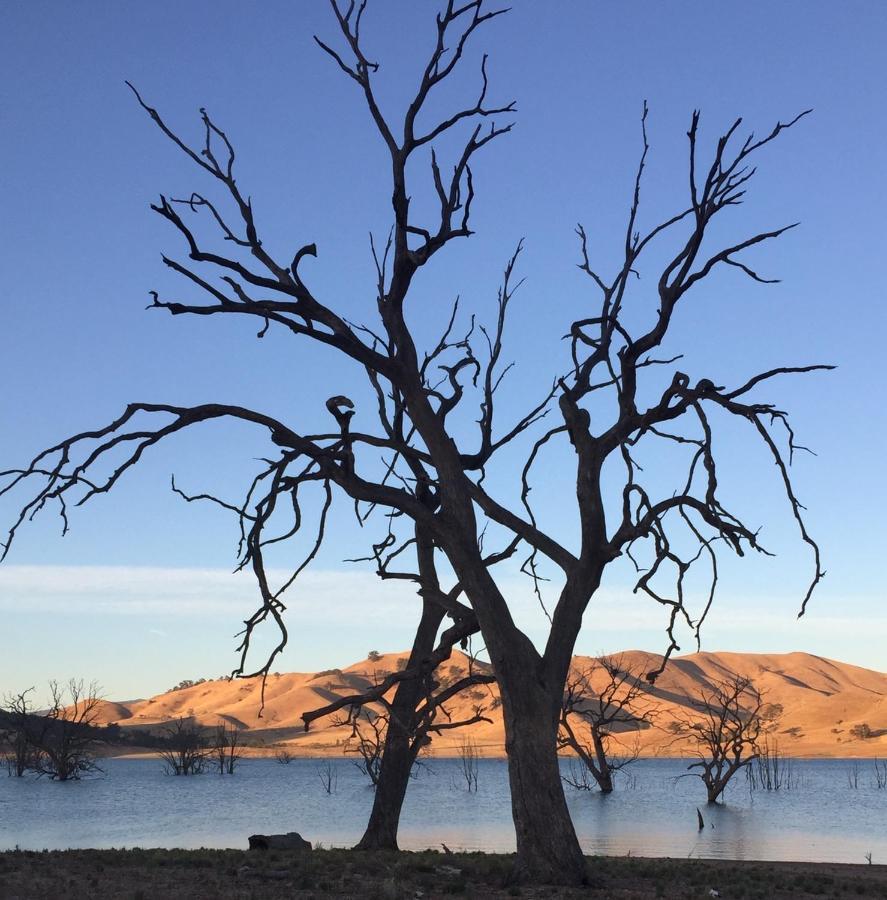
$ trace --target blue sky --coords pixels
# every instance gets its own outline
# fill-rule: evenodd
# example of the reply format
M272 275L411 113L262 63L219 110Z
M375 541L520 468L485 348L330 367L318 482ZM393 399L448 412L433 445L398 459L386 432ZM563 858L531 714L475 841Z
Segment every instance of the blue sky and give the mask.
M518 102L517 127L477 163L473 238L444 252L416 284L416 329L431 329L455 295L489 318L502 265L523 236L522 287L509 332L509 356L520 362L507 387L513 404L557 370L565 317L594 298L578 270L574 224L584 222L601 269L615 266L639 147L639 114L647 99L651 153L642 210L647 225L681 207L686 190L686 128L696 107L709 143L738 115L758 133L810 106L816 113L763 152L748 202L727 221L725 237L800 220L803 226L753 257L761 272L784 279L778 286L753 285L728 271L691 299L678 317L669 347L686 354L685 371L726 384L778 364L835 363L834 373L775 384L766 395L791 411L800 438L819 455L797 459L795 480L829 572L804 621L794 621L809 564L774 485L772 467L743 435L725 426L719 445L733 493L780 557L726 567L721 600L703 637L706 649L805 650L887 670L887 626L881 568L884 553L883 394L885 127L881 114L887 7L871 2L798 2L727 4L517 2L512 12L478 33L474 49L488 51L491 98ZM336 36L325 2L57 4L32 0L0 11L0 164L3 210L0 219L0 379L0 467L14 466L63 435L106 422L132 399L193 403L215 400L258 406L308 429L326 420L325 397L357 390L355 374L315 349L238 322L177 319L144 310L151 288L171 297L183 291L159 257L182 250L176 237L147 207L161 191L175 195L209 186L153 128L122 83L129 78L180 132L199 140L198 108L205 105L237 144L241 184L252 196L266 243L282 257L313 240L320 250L310 269L314 289L359 320L372 316L373 284L367 234L387 231L389 186L384 151L355 89L316 48L311 35ZM73 674L98 678L115 697L151 693L187 677L220 674L233 666L233 633L254 602L250 582L230 578L237 535L226 514L181 503L168 489L171 471L187 487L237 496L263 445L247 430L207 427L155 452L108 497L77 511L65 539L50 514L28 527L0 574L0 608L8 636L0 667L0 689ZM342 503L335 516L336 535L292 601L292 641L280 668L313 669L348 663L372 649L402 649L410 640L415 601L341 561L366 548ZM375 0L365 19L385 109L395 113L416 81L435 5ZM630 596L628 573L617 566L588 615L579 650L663 649L661 611ZM558 523L568 485L555 459L544 472L540 511ZM544 623L523 582L515 578L508 591L534 637ZM475 55L441 102L475 94Z

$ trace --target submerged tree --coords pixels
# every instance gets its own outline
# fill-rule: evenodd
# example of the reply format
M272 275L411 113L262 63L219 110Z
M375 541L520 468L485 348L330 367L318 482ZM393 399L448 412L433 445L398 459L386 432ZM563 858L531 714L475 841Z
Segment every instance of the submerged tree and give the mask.
M760 741L766 725L764 715L765 703L750 678L735 675L699 692L699 696L691 699L688 712L683 718L675 720L682 726L679 733L688 736L698 759L689 765L690 774L698 776L706 787L708 803L716 803L735 774L758 758Z
M234 724L221 724L216 727L212 742L211 752L220 775L227 774L233 775L241 757L240 748L240 731Z
M5 758L8 774L14 777L22 777L30 770L34 768L35 759L32 735L34 728L34 712L33 703L29 695L33 692L33 687L24 691L5 695L0 710L0 736L6 746Z
M39 774L59 781L80 780L83 776L102 771L96 760L97 734L96 726L101 700L98 686L93 682L87 685L82 680L70 679L65 686L53 680L49 683L50 707L33 721L29 736L33 751L33 770Z
M603 793L613 792L614 774L638 759L637 744L627 746L622 738L617 751L613 746L613 732L636 734L637 730L649 724L652 711L643 699L646 693L641 671L637 671L626 665L621 657L602 657L583 667L571 671L568 677L562 706L558 743L559 749L569 749L577 756L582 768L578 776L571 775L564 779L572 786L583 789L590 787L588 774Z
M826 367L787 366L770 369L731 387L675 369L678 358L657 356L678 308L699 284L725 266L765 283L743 252L781 236L791 225L719 243L725 229L712 233L712 220L742 201L754 172L752 157L805 113L759 137L738 138L741 119L730 127L704 159L697 112L690 121L687 205L644 228L638 210L647 149L644 112L644 139L620 257L608 276L594 263L585 230L579 226L580 266L596 295L586 314L563 321L567 352L529 404L503 425L499 400L507 365L503 360L506 321L516 288L517 252L508 264L489 328L472 315L464 327L455 306L439 339L424 345L409 324L414 277L454 240L470 236L475 191L472 164L478 153L510 131L514 103L489 103L486 56L480 64L480 91L465 107L433 113L438 87L458 69L474 32L505 11L487 9L483 0L444 3L433 28L433 45L411 100L396 118L381 111L378 65L368 53L360 26L367 2L330 0L342 47L316 41L357 87L390 158L383 176L391 178L392 218L389 238L374 243L376 316L371 325L347 321L342 301L311 289L304 265L319 249L307 243L289 260L276 260L259 233L253 203L234 178L235 152L227 134L202 110L203 142L192 146L136 93L160 131L221 189L222 200L195 193L184 199L162 196L152 208L183 237L189 261L163 258L194 292L188 299L164 299L154 293L152 307L174 315L237 316L259 323L261 337L272 327L329 349L333 367L310 378L334 423L328 431L313 434L258 409L228 404L131 403L114 421L67 438L38 454L25 468L8 473L3 493L38 481L11 527L5 556L19 527L50 502L82 503L107 491L159 442L199 423L222 419L255 426L273 445L241 504L222 501L243 523L243 563L256 573L262 604L247 620L236 675L266 674L286 640L283 594L293 580L272 587L263 565L266 545L282 536L270 528L287 509L295 516L283 533L292 536L305 524L301 502L313 488L320 488L322 511L303 569L317 553L334 493L347 495L363 521L374 509L386 513L388 555L411 548L419 528L431 554L443 557L458 581L458 604L442 593L431 597L458 626L481 632L501 693L517 849L514 877L574 883L585 880L585 862L565 803L556 750L561 704L575 641L607 565L622 555L647 553L637 587L669 611L667 657L676 649L679 620L698 633L713 596L697 616L686 601L685 575L698 560L710 564L715 588L717 549L762 551L757 532L722 502L713 440L716 412L747 423L777 467L791 512L814 556L814 574L800 611L822 575L818 549L806 529L788 470L795 446L785 411L753 395L773 377ZM559 573L549 635L541 651L518 626L491 561L520 548L526 553L524 568L533 578L546 561ZM534 465L558 442L573 450L573 483L549 484L563 510L571 503L580 522L571 539L542 525L529 502ZM672 486L642 481L638 447L659 442L686 454ZM366 375L373 400L357 409L354 400L333 392L335 366L350 363ZM280 642L264 663L252 672L246 660L254 629L268 620L280 629ZM225 251L213 248L184 220L188 213L203 213L219 231ZM611 459L625 473L616 497L605 495L603 471ZM661 244L654 280L636 280L654 242ZM509 496L501 495L522 441L526 460ZM432 212L411 201L424 187L435 197ZM472 407L478 420L473 438L463 426ZM641 391L642 375L670 371L664 382L653 376ZM484 534L503 548L491 554L484 549Z
M201 775L205 770L207 761L212 751L208 744L203 728L192 719L181 717L170 722L163 727L163 746L157 751L163 763L166 773L177 776Z
M369 780L373 787L377 787L381 771L388 718L385 713L377 713L368 709L359 708L333 720L335 725L351 728L351 732L343 746L343 754L355 756L354 764Z
M478 765L479 753L477 744L472 738L465 738L460 743L458 749L458 756L463 777L469 792L477 792L478 788Z

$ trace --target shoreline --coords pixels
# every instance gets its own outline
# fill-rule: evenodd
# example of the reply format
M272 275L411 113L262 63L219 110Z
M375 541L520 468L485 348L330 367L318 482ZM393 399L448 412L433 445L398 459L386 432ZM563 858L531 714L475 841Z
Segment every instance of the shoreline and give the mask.
M256 747L242 744L238 749L241 760L258 759L275 759L281 749L289 750L292 760L339 760L348 761L352 758L342 753L341 747L327 749L322 747L300 748L290 746L276 747ZM782 760L795 762L832 760L839 761L870 763L887 759L887 747L869 749L881 751L858 755L841 755L821 753L811 753L794 755L782 754ZM106 746L97 755L103 759L160 759L159 751L151 748L129 748L107 752ZM637 761L663 760L682 761L692 761L697 758L690 755L639 753ZM477 744L478 759L508 761L504 748L491 749ZM447 747L440 752L431 754L427 761L442 760L457 760L461 757L455 748ZM576 756L566 752L559 752L558 757L563 760L575 760Z
M828 760L868 763L887 759L887 753L858 756L848 755L842 756L820 753L791 756L785 754L782 758L787 761L796 762L816 762ZM317 760L340 759L345 763L353 758L343 754L340 748L330 748L330 752L325 753L321 750L314 752L297 751L288 747L292 760ZM147 748L140 750L131 748L120 752L102 752L96 755L102 759L160 759L160 752ZM262 748L241 745L238 749L241 760L260 759L276 759L280 748ZM685 760L692 761L697 757L664 754L642 753L636 759L645 762L656 759L681 761ZM504 747L501 751L487 752L487 748L477 747L478 759L492 759L501 762L507 762ZM448 747L444 752L432 754L426 761L461 758L458 752ZM575 760L576 756L569 753L558 753L558 759Z
M512 858L509 854L418 852L370 852L318 849L300 852L231 850L129 850L0 851L0 896L27 900L49 897L88 896L93 900L165 898L253 897L268 900L287 898L353 898L357 900L394 900L417 897L426 900L456 896L476 898L537 897L589 898L717 897L756 898L887 897L887 865L597 856L588 858L590 885L582 888L512 885L507 882Z

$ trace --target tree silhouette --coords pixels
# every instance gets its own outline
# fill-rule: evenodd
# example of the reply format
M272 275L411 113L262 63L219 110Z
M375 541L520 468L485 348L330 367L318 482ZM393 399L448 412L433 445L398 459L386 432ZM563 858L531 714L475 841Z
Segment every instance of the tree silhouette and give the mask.
M158 751L166 773L177 776L185 776L202 774L212 752L203 729L193 718L179 717L171 721L162 727L163 745Z
M72 678L64 686L56 681L49 681L50 699L49 708L40 715L32 718L29 728L29 737L33 750L33 770L39 775L58 781L80 780L83 776L101 772L95 753L98 742L97 722L101 701L98 685L94 682L86 684L81 680Z
M643 144L620 255L608 276L593 259L588 233L578 227L580 266L594 295L587 315L563 320L566 353L537 354L550 369L535 397L503 422L499 398L509 365L504 358L506 323L516 290L520 244L507 264L490 325L454 306L440 337L426 344L409 324L419 298L411 288L416 274L455 240L471 236L475 156L511 130L514 102L490 103L486 55L474 101L435 112L440 87L462 64L472 35L506 10L488 10L483 0L444 3L434 22L433 45L411 100L397 117L384 114L379 101L379 65L368 54L361 28L367 2L330 0L340 43L315 40L356 87L389 156L392 217L388 238L372 241L377 309L370 324L348 321L337 298L318 296L304 270L319 248L306 243L288 261L276 259L262 240L252 201L235 179L235 150L225 131L202 109L203 142L192 146L136 92L138 101L164 135L219 188L220 200L195 192L184 198L162 196L151 208L183 238L188 261L162 257L192 291L188 299L152 298L151 308L178 316L237 316L259 323L259 337L272 327L329 349L332 366L326 373L312 372L305 388L317 387L333 424L314 434L257 409L228 404L131 403L113 422L71 436L36 455L27 467L7 473L3 491L29 490L6 541L5 556L19 527L53 501L67 524L67 509L109 491L154 446L195 425L219 419L254 426L272 445L241 503L211 498L238 516L242 525L241 565L254 571L262 601L245 623L236 675L266 675L286 641L284 592L318 553L335 493L348 497L362 523L377 511L385 515L385 533L374 554L381 573L404 554L427 553L443 558L457 579L448 592L420 582L422 597L440 607L466 635L479 629L501 692L517 848L514 877L576 884L586 879L585 863L565 802L555 749L563 692L582 619L609 563L625 554L639 560L637 589L668 610L666 659L678 646L675 629L681 620L697 634L715 594L718 550L764 552L756 531L722 503L713 434L717 418L727 416L748 424L774 462L802 539L812 550L815 569L800 612L822 576L818 547L808 533L788 469L797 446L785 411L753 397L774 377L826 368L812 365L775 367L729 387L675 368L680 357L659 355L676 310L701 282L728 266L765 285L744 252L784 234L791 224L724 242L711 223L743 200L754 173L753 158L806 112L758 137L739 137L739 118L704 155L697 111L690 120L686 205L649 227L640 223L641 184L648 153L645 107L642 123ZM496 566L520 550L537 589L541 564L559 573L549 633L540 651L516 623ZM575 509L579 525L572 536L542 526L529 498L538 462L557 443L573 449L571 483L550 484L562 509ZM301 533L310 517L315 525L304 560L281 586L270 584L263 558L269 543ZM639 445L668 445L684 454L672 486L663 490L645 480L637 455ZM366 376L371 403L333 393L331 373L350 363ZM687 602L685 575L699 562L711 566L711 590L698 616ZM281 638L261 666L247 665L251 635L265 621L276 624ZM218 231L224 252L207 244L184 218L198 212ZM411 197L425 187L436 197L434 215L413 211ZM318 517L302 516L302 505L313 489L320 493ZM657 243L654 281L635 277ZM614 496L605 490L604 467L624 473ZM292 518L282 534L270 528L288 511ZM471 410L477 419L473 434L464 426ZM516 452L525 460L514 475ZM512 494L500 494L510 478Z
M570 750L577 755L582 768L577 776L572 773L563 780L574 787L585 790L594 782L603 793L613 792L614 774L638 759L638 748L619 743L618 752L614 752L613 732L628 732L636 734L638 729L649 724L653 713L645 699L646 691L641 672L627 666L621 657L601 657L580 668L571 670L567 680L562 707L558 743L559 748Z
M681 726L680 733L689 737L698 760L689 765L690 773L699 777L705 785L709 804L717 801L734 775L757 758L760 750L760 740L767 724L764 715L765 705L761 695L749 677L735 675L714 684L710 689L702 690L697 697L690 699L689 705L692 712L675 721Z
M30 734L33 730L35 713L32 698L28 696L35 690L31 688L17 693L8 693L4 696L0 710L0 734L6 746L5 760L9 776L22 777L30 770L34 768L35 753Z

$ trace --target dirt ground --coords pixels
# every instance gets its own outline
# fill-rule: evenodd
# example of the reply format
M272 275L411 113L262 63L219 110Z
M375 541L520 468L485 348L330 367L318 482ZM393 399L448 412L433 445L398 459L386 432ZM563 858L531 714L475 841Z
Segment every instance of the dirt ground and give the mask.
M88 900L152 900L156 898L248 898L264 900L283 898L353 898L357 900L436 900L440 898L601 898L763 898L887 898L887 866L589 857L590 886L571 889L507 884L510 860L508 855L419 853L373 854L344 850L317 850L301 853L196 850L131 850L48 852L13 851L0 854L0 899L5 900L80 898Z

